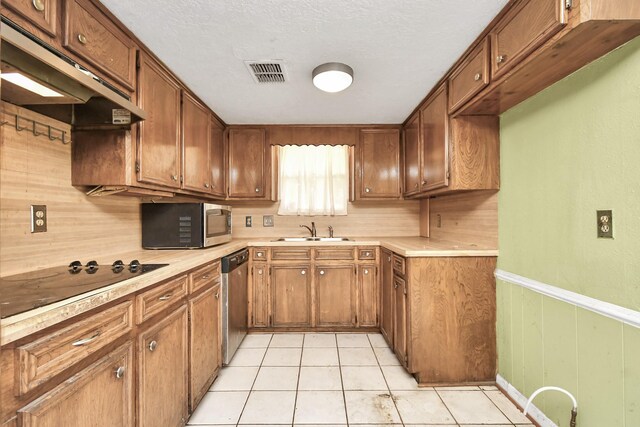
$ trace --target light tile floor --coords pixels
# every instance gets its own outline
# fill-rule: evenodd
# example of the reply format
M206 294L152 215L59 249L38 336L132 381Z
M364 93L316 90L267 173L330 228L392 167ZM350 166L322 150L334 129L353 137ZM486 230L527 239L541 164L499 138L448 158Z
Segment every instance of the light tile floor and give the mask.
M490 426L494 427L533 426L495 386L418 388L416 381L400 365L380 334L306 334L284 333L279 334L251 334L246 337L230 364L222 369L219 376L189 421L189 426L325 426L354 426L362 427L385 426L458 426L471 427Z

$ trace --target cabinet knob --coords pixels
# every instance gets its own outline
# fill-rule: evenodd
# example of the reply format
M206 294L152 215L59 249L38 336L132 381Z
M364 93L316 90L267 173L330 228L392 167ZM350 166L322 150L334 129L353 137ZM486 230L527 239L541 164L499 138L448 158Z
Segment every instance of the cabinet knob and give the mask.
M258 272L259 275L262 275L263 274L263 270L261 269L259 269Z
M305 275L306 274L306 270L301 270L301 275Z
M480 80L482 76L481 73L476 73L474 76L474 81L478 81Z
M45 7L45 3L44 0L33 0L32 3L34 8L38 11L44 11Z
M258 187L256 187L255 190L256 193L259 193L260 192L260 188Z
M397 289L398 288L398 284L396 283L394 283L394 289Z
M77 37L79 42L84 45L87 43L87 38L84 34L80 33Z
M156 340L154 340L150 342L148 346L149 350L150 351L152 352L156 350L157 346L158 345Z
M263 257L263 252L258 252L255 254L259 257Z
M172 180L177 181L178 178L177 175L173 175L171 176Z
M204 186L205 188L209 188L211 186L207 183L205 183Z
M391 260L391 256L388 256L388 262L392 261Z
M418 188L419 187L419 183L416 183L414 186L414 188Z
M504 55L498 55L496 58L496 63L498 63L499 64L504 62L506 58L506 56Z
M324 270L320 270L319 274L322 275L326 274L325 273Z
M115 374L116 378L119 379L123 378L125 373L125 367L123 366L121 366L116 369Z
M364 269L364 274L367 275L369 271L367 270L369 269Z
M371 191L372 190L368 187L366 187L365 190L366 193L370 193Z
M216 292L214 296L215 296L216 299L219 299L219 292Z
M421 184L424 185L428 184L427 183L427 180L423 180Z

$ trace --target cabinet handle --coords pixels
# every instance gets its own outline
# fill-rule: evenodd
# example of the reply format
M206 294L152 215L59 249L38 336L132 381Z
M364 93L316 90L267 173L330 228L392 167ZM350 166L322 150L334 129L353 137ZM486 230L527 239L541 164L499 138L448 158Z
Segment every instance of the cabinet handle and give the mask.
M371 191L372 190L368 187L366 187L365 190L366 193L370 193Z
M208 183L204 183L204 187L207 188L211 187L210 186Z
M322 275L326 274L325 273L324 270L320 270L319 274Z
M172 298L173 294L174 293L170 293L172 292L168 293L159 297L158 300L161 301L166 301Z
M150 342L148 347L151 352L155 351L158 345L156 340L154 340Z
M208 275L203 275L202 278L204 280L209 279L210 276Z
M115 375L117 379L121 379L124 377L125 371L125 367L123 366L121 366L117 368L115 372Z
M480 80L482 76L481 73L476 73L474 76L474 81L478 81Z
M214 296L215 296L216 299L219 299L219 292L216 292Z
M306 270L301 270L301 274L304 275L306 274Z
M42 0L33 0L32 3L34 7L37 11L44 11L45 7L45 2Z
M504 55L498 55L496 58L496 63L501 64L499 63L503 63L506 58L506 56Z
M84 34L80 33L79 33L77 37L79 42L84 45L87 43L87 38Z
M177 175L173 175L171 176L172 180L177 181L177 177L178 179Z
M256 187L255 190L256 193L259 193L260 192L260 188Z
M82 339L76 341L71 344L73 346L82 346L87 344L90 343L96 339L101 335L101 331L96 331L95 334L90 337Z

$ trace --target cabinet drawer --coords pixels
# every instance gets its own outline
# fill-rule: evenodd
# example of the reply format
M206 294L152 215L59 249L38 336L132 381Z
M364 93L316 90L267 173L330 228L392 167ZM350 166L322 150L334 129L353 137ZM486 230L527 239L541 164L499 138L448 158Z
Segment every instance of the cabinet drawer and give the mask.
M300 248L296 249L288 248L272 248L271 260L307 260L311 258L311 248Z
M135 87L135 65L136 47L132 40L87 0L66 0L65 19L64 46L108 74L119 83L132 91Z
M393 261L392 259L393 268L394 272L398 273L399 275L404 276L406 271L406 263L404 258L399 256L395 254L393 254Z
M257 248L253 250L253 260L258 261L266 261L267 259L267 249L263 248Z
M136 299L137 323L142 323L150 318L154 315L164 310L184 297L187 293L187 276L185 275L169 281L159 286L149 290L137 296Z
M374 248L359 248L358 251L358 259L361 260L375 260L376 258L376 249Z
M2 3L35 26L53 37L56 37L58 9L58 2L55 0L4 0Z
M489 52L489 43L487 37L478 47L472 51L461 65L454 71L449 79L449 112L455 111L479 92L489 83L489 62L488 58Z
M354 248L324 248L322 249L315 249L315 260L354 260Z
M118 338L132 330L133 324L133 301L127 301L84 319L72 325L44 336L28 344L16 348L16 395L23 395L44 383L71 366L101 349Z
M566 24L565 12L562 6L563 0L530 0L521 1L519 5L510 10L496 26L491 34L492 79L500 76L517 64L538 47L560 30Z
M189 292L192 294L201 289L207 286L220 281L220 262L216 261L215 263L206 265L197 269L189 274L189 286L190 284Z

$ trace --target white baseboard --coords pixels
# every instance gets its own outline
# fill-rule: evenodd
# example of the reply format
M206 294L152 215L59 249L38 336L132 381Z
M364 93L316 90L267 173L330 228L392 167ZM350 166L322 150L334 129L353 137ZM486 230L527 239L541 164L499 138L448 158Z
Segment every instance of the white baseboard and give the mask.
M519 405L522 411L527 402L528 398L526 397L504 378L499 373L496 377L496 382L500 388L502 388L508 395L514 401ZM547 418L545 414L541 411L532 403L529 407L528 414L542 427L558 427L554 422Z

